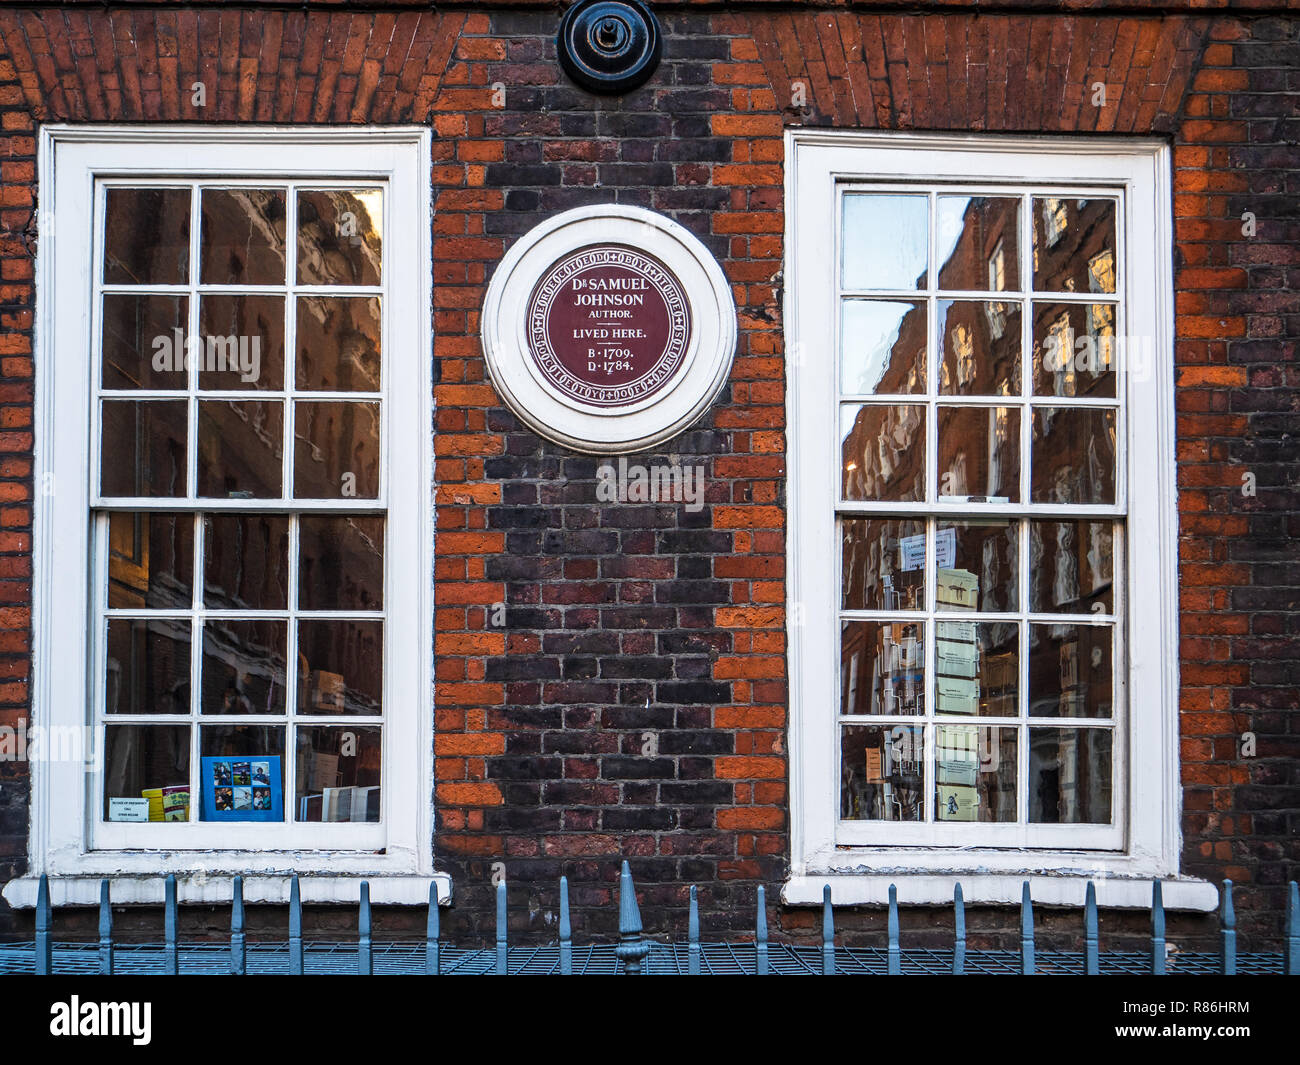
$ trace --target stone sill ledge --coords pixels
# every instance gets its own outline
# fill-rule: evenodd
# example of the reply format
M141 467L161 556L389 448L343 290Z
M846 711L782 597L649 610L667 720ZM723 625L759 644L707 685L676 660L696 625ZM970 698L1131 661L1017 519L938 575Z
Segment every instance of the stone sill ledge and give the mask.
M371 875L299 875L300 898L304 905L325 904L359 905L361 880L368 881L372 905L424 906L428 904L430 884L436 882L439 905L451 904L452 878L444 872L427 876ZM53 908L99 905L100 883L107 878L110 885L110 900L113 905L147 904L160 905L164 902L165 876L131 874L112 876L49 876L50 901ZM183 905L230 905L233 893L233 875L188 876L177 874L177 901ZM288 904L291 887L291 874L251 874L242 876L245 904ZM27 876L9 881L0 893L13 909L33 909L36 904L39 877Z
M997 874L928 874L796 876L786 881L782 891L782 901L789 906L821 905L823 886L830 883L834 906L887 906L890 884L896 885L899 905L953 906L954 886L960 881L966 905L1020 905L1023 884L1028 879L1032 903L1082 909L1088 880L1094 884L1099 908L1149 909L1152 901L1152 878L1131 878ZM1208 913L1219 907L1219 891L1215 885L1192 877L1160 878L1164 909Z

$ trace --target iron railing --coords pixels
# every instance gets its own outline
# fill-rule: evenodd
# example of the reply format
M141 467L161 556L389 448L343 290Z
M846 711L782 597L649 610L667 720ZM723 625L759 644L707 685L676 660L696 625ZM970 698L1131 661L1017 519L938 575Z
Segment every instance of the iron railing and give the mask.
M108 879L101 881L98 942L54 942L48 880L39 879L34 941L0 944L0 973L55 974L416 974L439 975L595 974L899 975L914 974L1277 974L1300 975L1300 886L1289 883L1282 951L1238 953L1231 881L1225 881L1219 911L1218 952L1170 952L1165 937L1165 914L1159 881L1152 882L1150 949L1144 952L1101 950L1095 888L1089 882L1084 905L1082 952L1046 950L1036 946L1034 916L1028 881L1022 886L1019 951L968 949L962 888L957 884L953 902L953 944L950 950L903 948L896 888L890 885L885 947L837 947L830 885L823 887L821 946L801 946L769 941L764 887L758 887L754 939L745 943L702 942L697 888L690 888L687 943L662 942L645 937L629 865L623 862L619 887L619 942L574 944L566 877L559 880L558 941L538 946L509 944L505 881L496 885L496 939L492 948L461 948L442 942L436 887L430 886L425 942L374 942L368 881L361 881L356 940L348 943L304 940L298 876L291 883L287 942L247 941L242 877L233 877L230 945L179 942L176 876L165 880L163 943L115 943Z

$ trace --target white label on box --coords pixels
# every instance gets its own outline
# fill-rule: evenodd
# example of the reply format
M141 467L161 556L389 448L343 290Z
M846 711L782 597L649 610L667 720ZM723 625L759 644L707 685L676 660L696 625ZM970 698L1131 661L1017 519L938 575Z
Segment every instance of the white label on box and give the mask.
M145 798L123 798L109 797L109 821L118 822L149 822L149 800Z
M965 678L974 678L976 674L976 649L972 645L941 642L937 644L937 670L939 674Z

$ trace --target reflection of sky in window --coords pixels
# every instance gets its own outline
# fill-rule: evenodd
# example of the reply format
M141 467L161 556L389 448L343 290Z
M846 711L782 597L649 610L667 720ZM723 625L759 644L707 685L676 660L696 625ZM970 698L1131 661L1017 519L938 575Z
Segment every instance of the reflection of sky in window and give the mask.
M852 290L876 289L909 290L924 287L923 276L926 270L928 235L928 198L924 196L855 193L843 196L843 287Z
M937 261L940 265L940 271L947 263L963 233L965 214L973 198L969 197L939 197L937 202L936 239Z
M842 339L842 389L845 394L868 394L875 391L890 364L892 349L897 341L903 320L908 313L921 305L907 302L864 300L848 300L843 303Z

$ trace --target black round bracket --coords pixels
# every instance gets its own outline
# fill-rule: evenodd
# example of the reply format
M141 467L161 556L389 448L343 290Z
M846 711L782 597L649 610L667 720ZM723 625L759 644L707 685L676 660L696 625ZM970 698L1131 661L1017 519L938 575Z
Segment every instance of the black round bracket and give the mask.
M557 51L561 65L570 78L580 86L595 93L616 94L627 92L645 83L655 71L661 58L662 40L658 20L643 0L579 0L564 13L557 36Z

